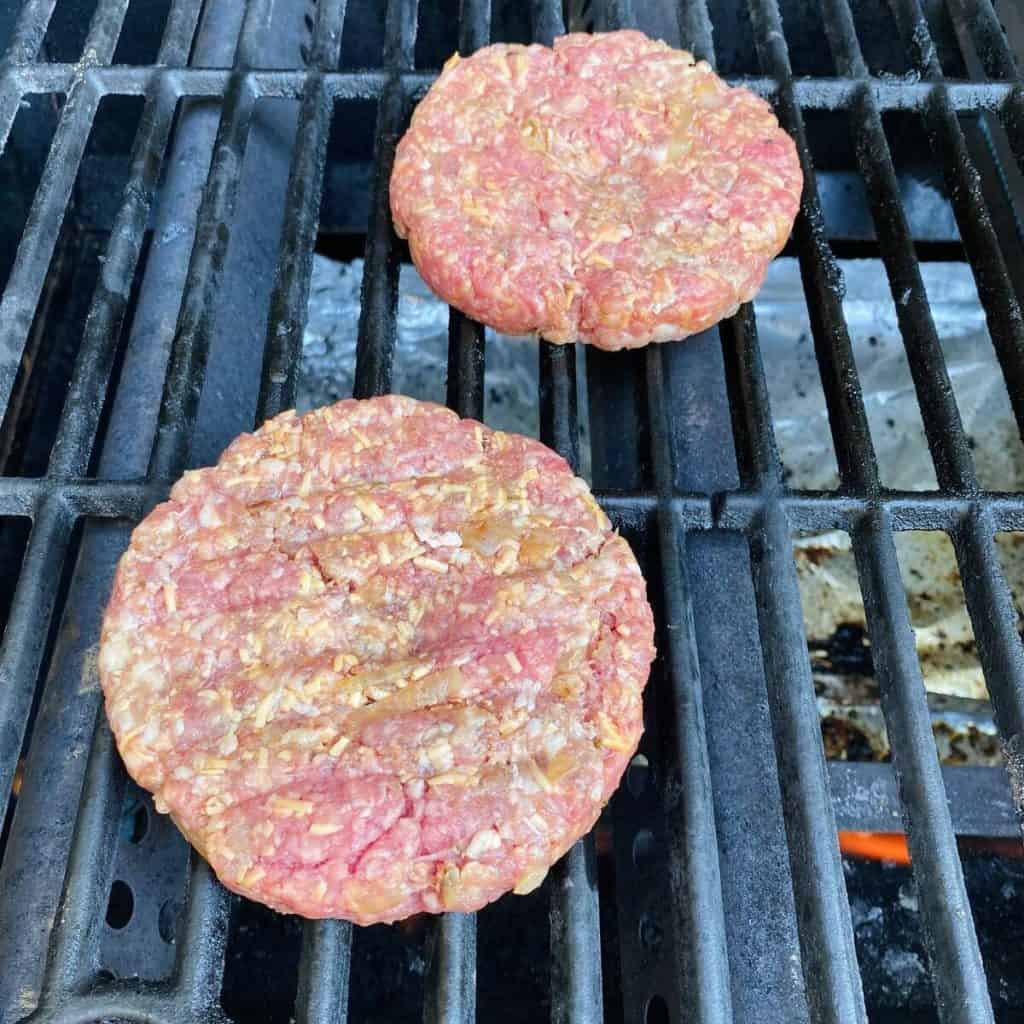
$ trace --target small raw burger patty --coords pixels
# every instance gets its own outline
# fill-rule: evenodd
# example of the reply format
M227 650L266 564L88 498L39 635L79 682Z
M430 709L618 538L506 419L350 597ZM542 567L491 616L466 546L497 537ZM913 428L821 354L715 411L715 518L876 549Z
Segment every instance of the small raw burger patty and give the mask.
M532 439L498 432L432 404L391 396L365 401L348 400L301 417L289 411L232 443L215 467L188 473L136 531L119 565L103 628L99 663L108 716L127 769L172 817L229 888L283 911L369 923L394 920L419 911L474 910L509 890L529 892L576 839L591 828L635 750L642 728L642 694L653 655L653 625L642 576L630 549L562 458Z
M453 57L417 109L396 153L390 195L396 231L407 238L419 273L440 296L469 315L508 334L537 333L554 342L584 341L606 349L628 348L689 335L709 327L755 296L770 261L786 243L798 208L803 179L793 142L779 126L768 104L744 88L730 88L703 62L633 30L599 35L574 34L556 40L553 47L495 44L463 60Z

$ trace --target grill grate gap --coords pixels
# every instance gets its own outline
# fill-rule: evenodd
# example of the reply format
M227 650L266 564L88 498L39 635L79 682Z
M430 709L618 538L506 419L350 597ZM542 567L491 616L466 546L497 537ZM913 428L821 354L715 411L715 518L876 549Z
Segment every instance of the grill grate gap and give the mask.
M550 976L551 950L548 929L543 926L547 916L548 888L543 886L526 896L502 900L478 912L477 963L477 1017L481 1020L500 1020L507 1014L510 1006L529 1006L538 1019L546 1019L550 1011Z
M146 3L131 3L128 8L120 38L112 60L112 64L123 64L143 66L156 62L161 41L165 28L171 4L170 0L151 0Z
M270 1024L287 1024L292 1018L292 1008L296 999L301 923L297 918L278 914L261 905L245 900L234 900L226 950L226 961L220 1002L223 1009L232 1020L260 1020ZM387 977L387 966L382 964L382 974Z
M4 206L0 230L3 243L0 252L0 282L6 285L20 237L24 230L35 188L39 178L56 129L57 115L65 100L63 93L28 96L16 107L6 147L0 157L0 182L8 199Z
M15 446L5 468L5 475L27 477L44 475L61 420L53 411L60 408L75 372L82 334L91 299L100 281L118 202L128 177L128 150L142 111L142 101L133 97L105 97L100 101L50 268L42 301L37 309L8 412L6 429L10 431ZM112 190L109 196L103 195L105 186Z
M57 3L39 53L48 61L74 63L82 54L90 23L98 6L98 0L71 0L70 3Z

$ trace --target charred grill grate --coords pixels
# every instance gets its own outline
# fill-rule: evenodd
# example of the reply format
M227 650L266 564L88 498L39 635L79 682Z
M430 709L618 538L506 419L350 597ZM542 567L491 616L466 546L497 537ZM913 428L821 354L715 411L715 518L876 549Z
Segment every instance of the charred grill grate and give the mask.
M1017 815L1024 810L1024 653L992 536L996 530L1024 530L1024 495L981 491L929 308L881 116L893 110L919 114L944 176L1019 427L1024 431L1024 325L1007 260L958 114L997 116L1018 163L1024 165L1024 88L990 0L949 0L951 23L977 49L987 80L946 82L918 0L890 3L915 79L869 77L848 0L819 0L837 78L794 78L777 0L748 0L761 75L748 84L771 101L797 144L807 183L795 237L841 480L838 492L791 492L783 482L752 308L686 346L652 347L636 355L587 354L595 484L610 515L644 553L661 625L647 750L654 778L617 812L616 860L628 874L618 879L626 1020L658 1020L656 994L668 1018L712 1022L804 1019L853 1023L867 1019L835 827L906 822L939 1017L945 1022L991 1022L993 1011L955 839L956 832L1018 835L1000 772L976 770L979 783L939 766L893 540L894 530L942 530L952 538L1001 734ZM36 722L0 871L0 933L4 934L0 1019L82 1020L220 1021L230 899L198 858L192 860L171 978L161 982L111 980L101 975L100 942L126 783L100 705L90 651L110 574L130 528L188 465L236 210L247 202L239 177L259 102L283 97L299 103L259 387L257 422L293 404L332 116L356 100L377 102L377 123L356 373L357 396L389 391L395 342L399 250L388 213L387 184L396 141L432 75L415 69L417 0L388 0L382 68L339 72L346 1L319 0L305 69L281 70L258 63L274 4L248 0L230 67L200 66L201 0L173 0L155 66L113 66L128 0L99 0L80 63L44 63L38 58L56 0L27 0L0 65L0 144L5 145L26 95L63 93L66 97L0 306L0 411L8 409L88 137L103 97L137 96L144 102L124 197L112 229L45 475L0 477L0 515L30 517L32 524L0 651L0 799L7 808L30 719ZM934 492L890 492L880 481L804 126L805 111L847 112L940 487ZM108 451L104 409L115 382L113 368L181 100L217 100L220 111L164 375L121 381L159 409L141 468ZM894 766L826 766L789 540L794 532L834 529L852 534ZM555 868L550 881L551 1013L555 1022L602 1020L604 995L594 848L588 839ZM352 930L346 923L305 924L294 1017L309 1022L346 1019ZM427 1019L454 1023L475 1018L477 922L471 915L441 917L426 995ZM760 637L751 678L766 689L768 716L746 720L751 748L723 757L705 683L719 684L731 647ZM575 351L541 344L541 437L578 466ZM480 326L451 313L448 402L463 415L483 416L484 340ZM728 922L739 873L775 859L751 877L767 892L759 946ZM799 1012L774 994L760 957L772 943L797 958ZM715 61L706 0L681 3L679 42ZM491 41L491 0L462 0L458 46L466 53ZM685 415L681 380L696 380L731 418L699 429ZM530 11L533 38L548 42L564 28L560 2L535 0ZM646 23L641 5L609 1L596 17L603 28ZM644 940L642 916L659 893L673 944ZM726 820L743 800L760 805L762 831ZM636 857L659 843L667 871L644 873ZM736 586L732 621L713 622L717 599ZM65 629L50 660L47 636L62 615ZM65 601L64 563L78 556ZM858 806L866 779L876 800Z

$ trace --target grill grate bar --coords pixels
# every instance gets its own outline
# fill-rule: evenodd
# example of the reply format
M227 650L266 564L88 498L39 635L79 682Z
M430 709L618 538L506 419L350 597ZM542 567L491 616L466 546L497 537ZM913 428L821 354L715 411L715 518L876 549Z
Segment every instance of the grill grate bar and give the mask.
M1024 166L1024 86L1015 85L1000 107L999 114L1012 151L1019 165Z
M933 93L944 89L953 110L966 113L989 112L1005 114L1005 106L1021 88L1009 81L898 81L875 77L867 82L881 110L920 110ZM89 83L101 95L144 96L154 78L168 78L180 96L221 98L235 72L225 69L191 67L127 66L92 66L88 72ZM11 72L15 83L0 104L0 114L9 95L19 103L29 94L66 92L81 74L80 66L64 62L21 65ZM838 111L847 108L864 83L838 78L817 78L792 81L791 87L800 107L807 110ZM345 70L325 73L323 77L328 94L335 100L370 100L379 98L396 74L378 70ZM258 98L300 99L310 72L302 70L249 69L244 78ZM438 75L435 71L406 69L396 73L413 100L421 98ZM744 87L766 98L774 98L780 85L773 79L765 77L726 77L727 82Z
M762 529L753 539L751 550L780 784L782 789L805 980L812 1015L835 1021L864 1021L865 1012L839 855L812 679L804 642L802 609L791 551L791 538L774 498L781 488L781 469L772 431L769 405L752 312L735 322L734 343L739 345L730 390L741 410L737 437L747 428L747 451L737 456L764 488L767 500ZM804 198L795 230L814 339L847 339L838 299L839 273L825 239L823 219L801 113L792 89L792 70L776 0L751 0L749 7L761 66L781 82L777 100L779 119L796 143L804 176ZM857 488L874 458L864 417L850 424L850 441L865 461L850 458L846 449L836 452L842 476ZM834 390L842 405L851 399L839 389ZM779 580L785 581L776 599L772 597ZM828 376L826 362L822 364L823 384Z
M944 1022L992 1022L994 1018L947 803L897 557L886 513L878 509L864 518L852 537L883 711L904 810L905 821L939 1015Z
M467 317L457 310L451 308L449 318L449 336L447 404L461 415L482 420L484 409L484 376L485 338L483 326ZM461 55L468 55L489 44L491 35L491 0L460 0L460 13L458 50Z
M941 489L974 497L979 492L973 462L934 324L899 195L895 171L882 123L869 93L865 92L853 111L860 171L867 190L922 416ZM1024 735L1024 655L1016 633L1016 613L1002 573L993 537L995 526L989 509L974 501L952 533L970 613L979 637L979 652L999 720L1019 813L1024 812L1022 765L1013 754ZM846 3L828 2L824 22L840 74L862 75L866 72Z
M318 7L311 52L312 67L303 92L287 191L288 201L274 288L271 296L260 392L257 405L257 424L294 405L301 346L307 314L310 285L333 104L323 76L338 66L348 0L322 0ZM323 920L304 923L294 1019L311 1024L342 1024L347 1018L352 932L349 922Z
M1001 25L990 0L948 0L948 7L958 34L962 40L974 38L978 43L978 52L986 72L991 77L1011 80L1020 79L1020 72Z
M992 1012L940 772L925 694L889 521L885 512L874 508L853 528L852 537L883 710L906 815L908 837L921 899L921 912L933 968L933 980L940 1014L945 1021L991 1021ZM832 257L825 242L797 228L804 282L815 307L811 321L841 479L845 487L872 498L880 491L878 470L841 303L837 277L823 288L818 269ZM863 68L849 10L838 2L825 12L831 38L841 43L843 62L853 69ZM799 111L793 108L784 120L797 142L806 175L813 172ZM805 188L805 205L811 205L815 219L821 217L814 183Z
M447 382L446 403L464 417L483 420L484 414L484 388L485 336L483 326L452 307L449 318L448 378Z
M50 478L28 478L0 477L0 516L32 516L41 502L51 495L59 494L77 516L97 516L105 518L134 518L143 514L167 493L167 485L142 481L112 481L87 478L62 481L56 481Z
M595 842L592 832L576 842L567 854L552 868L549 876L551 967L551 1024L603 1021L603 1011L600 929ZM579 446L576 416L575 351L569 346L556 346L541 341L540 361L541 441L564 457L575 473L579 468Z
M445 913L435 924L435 946L431 962L424 1018L430 1024L471 1024L476 1019L477 921L475 914ZM450 307L447 391L446 403L460 415L480 420L484 420L484 384L485 338L483 326ZM491 35L491 0L460 0L458 46L459 54L468 55L489 44Z
M20 14L10 43L4 57L0 93L0 152L4 149L23 97L22 90L18 88L18 82L23 80L23 66L36 60L56 4L56 0L26 0Z
M22 8L10 42L4 57L4 63L9 66L29 63L36 58L46 34L53 11L56 5L56 0L26 0Z
M348 1018L348 999L352 938L352 924L342 921L307 921L304 926L303 951L300 962L295 1017L297 1021L313 1024L345 1024Z
M551 967L551 1024L599 1024L603 1019L602 977L596 855L592 833L575 843L568 853L553 867L549 875Z
M106 1022L124 1017L124 996L104 989L100 989L81 996L46 1015L34 1014L25 1019L25 1023L45 1020L49 1024L91 1024L98 1021ZM138 985L131 988L132 1019L144 1021L176 1020L186 1024L200 1024L196 1020L174 1016L177 1011L171 998L164 991L154 991L151 986ZM214 1013L202 1024L227 1024L226 1018L221 1014Z
M1001 528L996 512L986 501L974 502L951 531L981 661L1000 730L1014 801L1024 828L1024 769L1019 754L1024 738L1024 655L1017 631L1017 616L993 541L993 531ZM968 154L963 132L940 91L926 109L926 122L939 120L940 125L929 129L937 157L942 160L957 217L983 304L986 291L994 293L994 305L985 304L989 330L1003 371L1020 430L1024 431L1024 325L980 190L980 178ZM903 0L899 8L901 32L928 41L919 64L920 70L939 81L942 77L926 25L918 10ZM921 407L926 416L930 411L924 401Z
M922 107L925 127L934 153L942 169L964 246L968 256L995 350L1002 369L1019 429L1024 433L1024 321L988 210L983 199L981 178L971 157L944 80L928 24L919 6L912 0L895 0L894 11L898 27L919 72L933 88Z
M98 630L99 608L106 589L79 583L79 576L73 582L84 601L76 604L72 589L69 609L39 701L38 716L2 866L4 892L18 891L18 898L0 906L4 921L5 969L0 981L0 1016L7 1020L24 1011L27 993L39 991L45 970L51 929L65 882L74 883L79 894L94 881L66 874L75 823L103 799L101 793L83 789L83 771L95 726L99 702L96 660L87 649L90 642L71 635L77 625L88 637ZM102 577L106 567L112 571L110 546L95 545L88 551L94 561L88 567ZM92 527L121 548L127 540L127 530L118 523ZM49 566L24 564L21 573L38 572L60 578ZM46 634L46 622L29 624L24 635ZM97 861L83 859L90 869L101 867ZM45 858L38 855L40 847L47 849Z
M185 293L182 301L151 461L151 475L175 478L184 467L208 348L210 322L226 246L238 176L254 102L241 74L236 75L228 89L196 228ZM218 1005L226 941L229 898L206 864L194 854L189 877L185 924L178 950L174 992L167 1010L172 1020L224 1019ZM99 887L98 871L112 854L107 850L86 859L81 852L104 839L109 848L114 835L102 833L89 809L104 792L109 799L113 783L101 779L94 782L75 827L76 867L69 866L65 896L73 910ZM142 994L156 995L160 1005L165 997L160 986L141 986L141 992L119 992L109 995L77 996L67 991L47 1019L74 1019L93 1002L109 1003L112 1009L103 1015L122 1016ZM236 52L236 65L243 70L256 55L270 0L257 0L247 6ZM51 969L59 979L75 966L57 962ZM108 728L101 720L94 750ZM76 887L91 879L82 898Z
M646 349L646 375L652 463L657 494L658 538L668 640L667 666L675 719L673 756L663 786L672 870L674 932L681 955L680 1016L692 1011L694 1020L727 1024L733 1020L722 889L703 703L702 684L686 560L686 540L672 508L673 472L663 352L657 344Z
M682 0L679 9L679 22L683 46L691 51L696 58L706 60L714 70L716 65L713 38L713 27L709 12L707 0Z
M1024 88L1021 84L1021 71L990 0L949 0L949 6L962 50L974 42L985 73L993 78L1018 83L1006 99L999 113L1013 152L1019 164L1024 168Z
M1016 493L979 492L974 498L936 491L886 491L873 500L856 495L814 491L790 491L777 498L794 532L849 531L872 507L886 508L895 531L940 531L952 533L977 504L984 505L991 515L995 531L1024 531L1024 497ZM47 495L59 493L76 517L139 519L166 496L171 484L167 481L27 478L0 478L0 516L30 516ZM721 529L746 533L758 519L762 500L758 491L722 491L712 496L697 492L676 493L672 499L674 513L686 530ZM652 491L600 490L593 492L603 507L625 521L640 520L652 513L658 500ZM567 402L575 403L574 394L563 388Z
M184 1024L229 1024L219 1000L227 936L229 899L207 863L193 851L188 878L187 909L179 930L172 982L131 982L114 987L98 987L73 996L73 983L86 983L92 974L84 968L95 969L97 934L102 922L107 888L96 879L87 882L82 893L67 888L62 911L74 910L56 943L72 961L58 966L52 959L47 970L68 983L67 989L44 988L38 1009L27 1020L52 1024L116 1019L178 1021ZM78 861L90 847L97 854L104 843L111 847L120 814L120 800L114 800L115 775L124 776L110 731L103 722L96 732L86 781L106 789L101 812L86 813L85 824L97 834L94 841L82 840L81 829L76 837L74 857L81 874L68 876L74 881L83 881L96 871L95 863ZM103 857L102 872L110 873L113 849ZM77 932L82 929L90 947L86 950ZM89 927L88 909L98 903Z
M600 30L608 31L620 29L636 29L638 25L633 0L604 0L602 7L603 17Z
M729 1024L733 1018L725 919L703 699L703 689L686 557L686 538L673 507L674 476L664 355L661 346L651 345L645 353L646 379L651 459L657 498L658 544L668 631L667 667L675 719L673 755L663 792L672 867L670 883L673 887L673 928L681 955L680 1016L693 1006L695 1020ZM681 43L698 57L715 66L712 28L706 0L693 0L680 6Z
M912 241L899 198L895 173L882 123L868 93L854 111L858 139L858 160L872 208L926 432L940 486L956 493L976 495L977 482L972 459L914 253ZM1017 637L1016 612L1002 573L993 537L995 526L991 514L982 504L974 503L957 523L953 538L970 614L978 636L979 653L993 699L1019 814L1024 814L1024 770L1014 753L1024 737L1024 653ZM846 3L829 3L824 24L841 74L864 74L864 68Z
M80 71L70 89L38 186L0 305L0 419L6 412L33 320L100 99L100 94L86 72ZM113 55L129 0L104 0L97 9L87 37L85 51L94 55L90 60L99 63L109 63ZM0 142L0 152L6 146L5 135Z
M971 264L980 300L985 310L989 332L1004 376L1019 429L1024 433L1024 321L998 240L981 192L981 178L972 160L955 112L948 102L944 91L940 90L932 94L924 109L924 121L934 152L942 167L964 246Z
M555 38L565 33L565 27L562 10L562 4L556 0L531 0L531 20L533 37L536 42L551 47Z
M576 379L576 348L572 345L557 345L541 341L539 347L540 421L540 434L547 444L564 457L575 472L579 473L580 457Z
M599 906L595 841L592 833L579 840L549 872L549 917L551 960L551 1024L598 1023L604 1019ZM539 341L539 363L540 440L567 460L574 473L579 471L579 435L577 417L575 348ZM565 31L559 0L535 0L530 11L534 40L548 46Z
M303 94L287 192L289 198L275 283L271 298L257 417L260 422L294 405L298 367L309 296L314 251L319 221L320 204L333 106L322 74L335 68L339 61L347 0L325 0L319 5L313 41L312 60L314 67L309 74Z
M477 923L476 914L444 913L436 921L435 943L427 988L424 1018L426 1024L471 1024L476 1018L476 987Z
M196 225L195 234L174 339L149 468L150 477L176 479L185 468L192 429L197 414L215 307L225 258L242 164L255 104L255 96L243 71L254 63L271 0L254 0L247 6L236 53L237 68L228 85Z
M374 168L358 331L354 394L358 399L390 392L396 335L399 265L396 237L389 210L389 183L397 142L408 121L411 100L400 73L413 67L417 21L417 0L388 0L384 54L388 77L379 101L375 141Z
M230 896L218 881L209 866L194 849L191 854L183 933L180 939L174 977L174 992L179 1016L170 1018L200 1021L225 1017L218 1006L223 976L229 922Z
M328 0L322 6L318 5L310 53L310 78L316 78L318 72L327 72L336 70L340 62L342 39L347 8L347 0Z
M398 267L396 240L389 212L388 188L395 146L408 117L409 101L400 72L413 66L417 20L417 0L388 0L384 57L389 74L379 101L374 155L371 209L363 276L354 391L355 397L368 397L389 392L396 334ZM296 1007L298 1020L341 1022L347 1021L348 983L351 958L352 925L337 920L307 924L304 938L299 992ZM293 361L284 368L292 379L288 386L293 390L301 336L301 325L293 342ZM305 305L292 308L297 324L305 323ZM316 236L304 240L309 247ZM308 278L303 288L308 297Z
M123 325L131 286L140 258L144 234L167 149L177 98L164 77L152 81L131 154L131 172L123 193L124 199L110 233L103 264L104 271L93 298L49 464L49 475L57 477L83 476L88 471L120 331ZM158 57L160 64L182 63L188 59L202 6L202 0L176 0L170 11Z
M105 914L116 846L115 840L125 786L125 774L119 763L113 736L101 712L95 728L82 791L95 796L84 804L76 826L75 839L71 850L62 900L50 941L48 960L41 991L38 1011L41 1016L57 1006L77 988L88 983L98 968L99 941Z
M62 567L69 549L74 519L60 496L45 498L40 507L32 509L33 524L10 611L0 657L0 720L5 726L0 732L0 821L5 817L10 800L12 782L26 731L35 687L58 594Z
M977 501L959 521L951 535L963 585L966 602L998 728L1019 826L1024 830L1024 766L1021 762L1020 752L1024 743L1024 653L1017 630L1018 615L1001 566L992 533L1000 526L989 508Z
M915 253L913 241L899 197L897 178L880 116L869 94L865 92L853 110L858 165L865 183L896 310L918 396L927 438L940 488L959 494L974 494L977 490L977 481L967 437L959 413ZM841 43L833 41L833 50L841 53Z
M826 771L826 765L810 667L804 640L803 617L789 530L780 504L781 472L752 306L747 305L720 329L740 476L762 488L763 506L751 543L751 559L773 735L784 814L806 988L812 1019L847 1024L863 1024L866 1018Z
M829 761L828 769L834 804L840 829L898 832L903 830L902 808L892 765L878 762ZM977 767L961 765L943 765L942 773L958 836L1019 838L1019 828L1004 770L1000 767Z

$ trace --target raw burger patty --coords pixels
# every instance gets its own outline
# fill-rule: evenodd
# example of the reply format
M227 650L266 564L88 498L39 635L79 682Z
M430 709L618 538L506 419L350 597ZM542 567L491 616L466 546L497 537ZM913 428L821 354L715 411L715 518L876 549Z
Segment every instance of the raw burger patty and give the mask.
M684 336L706 329L752 298L763 281L768 263L786 243L798 206L803 180L794 146L764 101L743 88L730 88L703 62L632 30L599 35L574 34L556 40L553 47L495 44L464 60L453 57L417 109L397 151L389 194L396 231L407 238L420 274L442 298L478 320L511 334L536 332L554 342L586 341L604 349L628 348Z
M119 567L103 627L99 665L109 718L128 771L171 815L229 888L283 911L367 923L393 920L419 911L474 910L511 889L525 893L539 884L550 865L593 825L634 751L642 728L641 696L653 655L653 626L643 580L631 550L563 460L536 441L492 430L432 404L392 396L366 401L345 401L300 417L289 411L231 444L216 467L188 473L136 531Z

